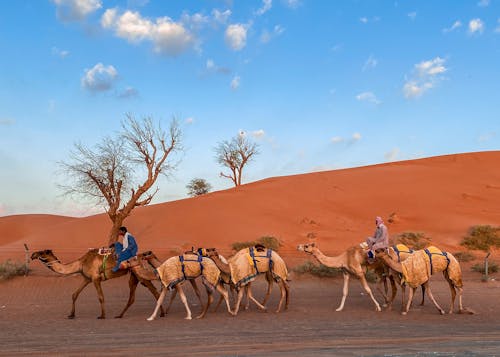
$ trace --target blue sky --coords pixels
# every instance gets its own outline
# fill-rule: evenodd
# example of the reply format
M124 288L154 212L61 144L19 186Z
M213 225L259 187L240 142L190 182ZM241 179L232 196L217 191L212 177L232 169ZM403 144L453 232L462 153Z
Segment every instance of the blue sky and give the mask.
M500 149L500 0L453 1L396 1L220 0L194 1L21 0L0 2L0 215L43 213L86 215L98 212L93 208L62 196L56 184L65 180L56 163L67 159L75 141L92 146L105 136L116 134L127 112L139 117L149 116L167 123L175 116L181 122L185 150L180 164L171 177L159 180L159 191L154 203L186 198L186 184L194 177L204 178L217 190L231 188L231 182L219 177L220 167L215 163L213 147L243 131L260 145L260 155L247 167L244 183L270 177L350 167L453 153Z

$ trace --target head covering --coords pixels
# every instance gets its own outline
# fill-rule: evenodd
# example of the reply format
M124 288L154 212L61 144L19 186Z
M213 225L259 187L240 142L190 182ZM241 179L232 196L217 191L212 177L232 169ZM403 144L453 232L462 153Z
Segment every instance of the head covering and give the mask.
M378 226L383 223L383 219L379 216L377 216L375 220L377 226Z

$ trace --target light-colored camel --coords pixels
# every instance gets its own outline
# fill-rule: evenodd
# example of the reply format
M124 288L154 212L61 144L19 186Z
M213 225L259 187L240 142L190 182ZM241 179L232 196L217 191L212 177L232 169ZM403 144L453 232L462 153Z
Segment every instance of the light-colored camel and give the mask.
M378 258L377 261L383 263L381 264L387 268L387 274L389 278L394 282L396 282L392 284L392 293L390 298L386 299L386 303L388 310L392 309L392 304L394 300L397 293L397 285L401 285L402 295L402 312L405 307L405 296L406 286L405 282L401 278L401 274L392 269L388 268L386 264ZM401 243L390 247L387 250L388 255L395 261L402 262L406 260L414 251L407 246ZM425 285L421 285L422 293L422 299L420 305L424 305L425 297Z
M125 275L130 271L126 268L113 273L112 269L116 263L116 259L113 254L106 256L98 254L98 249L91 249L80 258L70 263L66 264L61 263L51 250L43 250L32 253L31 258L40 260L46 267L55 272L64 275L79 273L83 276L83 282L79 287L72 295L72 307L68 318L73 319L75 316L75 304L78 297L81 292L88 284L93 283L97 292L101 309L101 314L98 318L105 319L104 297L101 282L106 280L113 279ZM133 303L135 299L135 291L139 282L147 288L157 300L160 295L151 281L157 279L154 274L138 267L130 270L131 274L129 280L129 298L127 304L120 314L116 317L121 318L127 310ZM161 316L165 315L162 307L161 312Z
M139 254L137 258L143 259L155 270L160 267L162 263L154 253L150 251ZM202 310L204 309L204 305L197 285L195 281L197 279L187 279L190 283L199 301ZM170 297L169 302L164 312L166 314L167 314L178 291L174 289ZM187 252L184 254L195 254L192 252ZM156 276L156 279L159 280L159 276ZM130 265L130 260L129 263Z
M187 280L201 276L207 292L207 303L204 307L202 313L196 318L203 318L213 300L213 290L216 289L224 297L228 311L232 315L234 315L231 310L228 298L228 294L221 283L220 276L220 271L212 260L206 257L190 254L183 254L185 255L171 257L164 262L157 268L157 272L163 285L162 291L152 314L147 320L150 321L154 320L163 301L166 295L167 290L176 289L185 307L187 314L185 319L192 319L191 311L188 305L186 297L181 285Z
M216 248L201 248L197 250L201 255L206 256L210 258L214 261L221 272L221 278L224 284L229 286L231 292L236 291L236 287L231 278L230 266L226 258L219 254ZM261 305L265 307L271 293L273 281L272 272L268 271L264 274L267 282L267 289L265 297ZM253 295L250 288L252 283L248 283L248 284L244 286L247 299L245 305L245 310L249 309L250 297L251 295L253 299ZM223 298L221 294L214 310L215 312L221 303Z
M359 279L363 288L370 297L375 305L377 311L381 311L380 305L374 296L367 282L363 268L367 265L365 250L360 246L355 246L348 249L340 255L333 257L326 256L317 248L315 242L304 244L298 246L297 250L313 255L320 263L328 267L341 269L343 274L343 296L340 304L336 311L342 311L348 294L350 273Z
M278 285L280 289L280 300L276 312L279 313L285 301L284 310L288 309L289 299L289 287L287 281L288 275L288 271L285 263L278 253L261 245L242 249L228 259L230 270L231 279L233 283L238 291L237 301L234 310L234 315L238 313L242 298L245 291L247 292L247 296L262 310L266 310L266 307L258 302L253 296L250 288L246 289L241 289L253 281L259 274L272 273L272 278ZM270 295L270 288L272 284L268 284L268 292ZM265 303L268 297L266 296Z
M407 314L412 303L414 292L418 286L424 285L428 296L441 314L445 313L435 300L432 294L429 284L429 280L432 274L436 272L442 272L449 285L451 294L451 300L449 314L453 313L455 299L458 289L458 303L459 313L472 313L463 307L462 302L463 285L460 264L452 254L443 252L435 247L429 247L425 249L416 251L402 262L398 262L392 258L385 252L378 252L376 257L383 261L387 266L396 272L402 274L405 283L410 286L408 300L402 314Z

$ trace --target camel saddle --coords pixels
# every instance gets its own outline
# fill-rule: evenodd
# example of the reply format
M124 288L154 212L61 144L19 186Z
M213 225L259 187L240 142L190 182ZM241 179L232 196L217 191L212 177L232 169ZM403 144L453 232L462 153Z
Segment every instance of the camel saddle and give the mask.
M102 247L98 248L98 254L103 256L107 256L113 253L113 249L109 247Z

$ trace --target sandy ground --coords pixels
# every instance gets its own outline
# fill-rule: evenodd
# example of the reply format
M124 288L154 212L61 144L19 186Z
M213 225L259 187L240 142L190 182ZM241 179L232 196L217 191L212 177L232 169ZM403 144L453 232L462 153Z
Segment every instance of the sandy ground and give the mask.
M123 308L128 296L127 278L123 277L103 283L106 302L107 320L98 320L99 306L96 293L91 284L83 291L77 303L76 319L70 320L66 318L71 306L71 295L82 279L78 276L63 277L49 271L37 263L33 263L31 276L0 282L0 355L103 356L155 356L269 356L395 356L406 355L435 356L500 356L500 313L498 309L500 286L499 281L481 282L479 274L465 272L464 304L475 311L476 315L439 315L436 309L428 303L423 307L416 305L407 316L400 315L399 294L393 311L376 312L368 296L364 295L358 281L351 279L350 292L343 312L334 312L340 301L342 288L342 279L323 279L292 275L290 309L284 313L273 313L278 301L277 286L268 305L270 312L258 311L253 304L248 312L244 310L232 318L221 306L217 312L211 312L202 320L184 320L185 312L179 298L175 301L169 314L152 322L145 321L154 308L154 300L145 288L139 286L136 301L122 320L113 318ZM449 289L441 276L434 276L432 286L435 297L447 311L449 303ZM190 286L185 286L194 315L200 310ZM255 295L263 297L264 281L258 281L254 286ZM421 298L418 291L416 302Z

